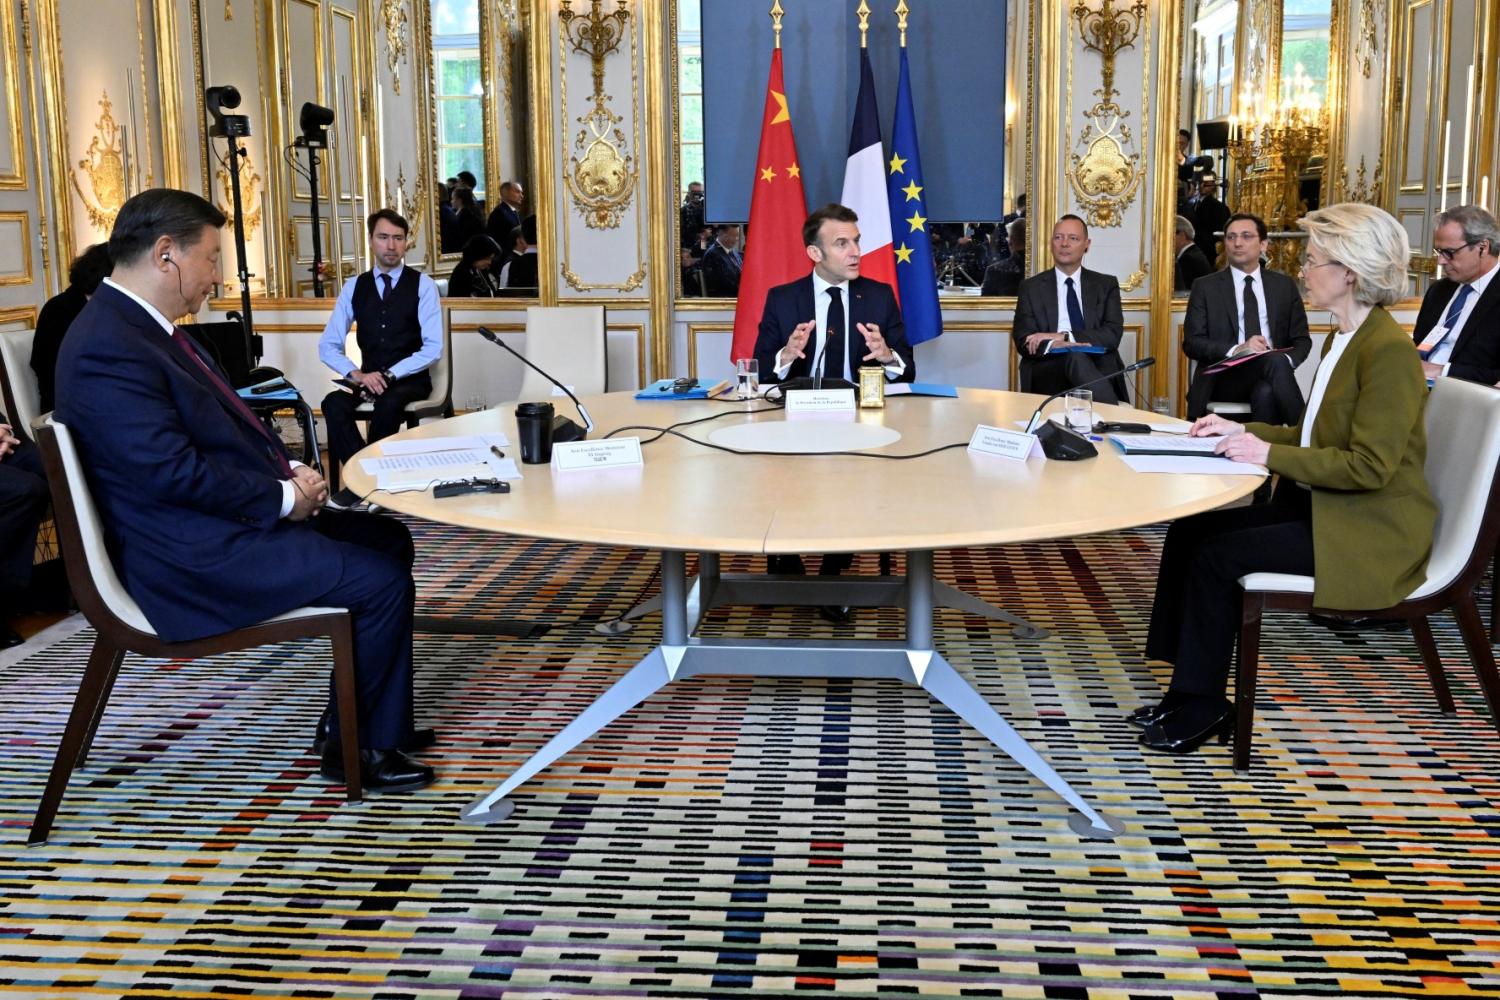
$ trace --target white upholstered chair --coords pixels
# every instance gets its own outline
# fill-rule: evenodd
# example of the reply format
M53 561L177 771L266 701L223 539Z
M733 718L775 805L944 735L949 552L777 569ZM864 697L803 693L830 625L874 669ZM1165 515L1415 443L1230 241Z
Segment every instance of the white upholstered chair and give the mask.
M30 364L34 330L0 331L0 359L3 363L3 387L3 394L0 398L4 411L14 427L28 428L41 416L39 387Z
M73 769L83 767L126 651L150 657L180 659L200 657L294 639L327 636L331 638L347 797L354 802L361 798L357 713L351 620L346 609L304 607L241 629L187 643L162 641L120 581L106 547L104 530L87 484L80 458L68 428L48 416L33 424L34 437L45 462L69 584L80 608L97 634L28 839L29 844L45 843Z
M1334 616L1400 618L1409 621L1441 711L1456 711L1426 617L1452 608L1495 725L1500 729L1500 680L1489 639L1476 605L1474 590L1495 552L1500 529L1500 389L1447 377L1436 381L1426 407L1427 455L1424 472L1439 510L1425 581L1399 605L1383 609L1329 611L1315 608L1313 601L1314 577L1256 572L1240 579L1244 591L1237 661L1235 770L1248 771L1262 618L1267 610L1314 611Z
M569 387L578 395L597 394L607 391L605 310L603 306L574 306L544 307L527 307L525 357ZM523 376L518 399L535 401L548 399L554 386L528 368Z

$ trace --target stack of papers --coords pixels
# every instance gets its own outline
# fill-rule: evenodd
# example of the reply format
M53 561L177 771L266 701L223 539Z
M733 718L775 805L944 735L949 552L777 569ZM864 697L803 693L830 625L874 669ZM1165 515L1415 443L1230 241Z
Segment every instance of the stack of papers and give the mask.
M497 456L494 452L510 445L504 434L489 434L386 441L381 444L382 457L361 459L361 466L366 473L375 477L377 489L388 492L425 490L436 483L479 478L483 479L520 480L522 476L514 458Z
M1218 436L1197 437L1181 436L1166 436L1146 434L1112 434L1108 439L1126 455L1213 455L1216 445L1222 438Z

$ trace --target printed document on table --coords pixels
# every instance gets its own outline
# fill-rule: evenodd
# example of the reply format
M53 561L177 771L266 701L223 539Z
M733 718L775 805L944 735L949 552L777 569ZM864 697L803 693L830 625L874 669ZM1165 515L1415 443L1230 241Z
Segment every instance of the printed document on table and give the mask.
M431 470L453 466L467 466L484 465L491 453L485 448L474 449L422 452L361 459L361 467L365 473L378 476L383 473L409 472L419 470Z
M1222 437L1211 437L1165 436L1148 434L1112 434L1110 439L1114 445L1127 455L1142 454L1213 455L1215 447Z
M1142 473L1152 473L1238 475L1267 476L1267 471L1264 467L1248 463L1243 463L1216 456L1170 455L1125 455L1121 460L1134 471Z
M496 432L474 435L388 440L381 443L382 454L386 456L406 455L433 452L485 450L492 446L504 449L510 444L505 434Z

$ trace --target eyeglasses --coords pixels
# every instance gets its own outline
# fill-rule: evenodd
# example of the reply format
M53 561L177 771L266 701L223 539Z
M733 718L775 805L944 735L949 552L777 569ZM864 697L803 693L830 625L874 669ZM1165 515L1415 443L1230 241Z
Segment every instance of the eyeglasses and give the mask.
M1455 247L1447 248L1434 246L1433 249L1436 254L1446 261L1451 262L1459 252L1467 248L1475 246L1481 241L1470 241Z
M1299 270L1299 276L1305 277L1308 271L1319 267L1334 266L1344 266L1339 261L1317 262L1318 263L1304 261Z

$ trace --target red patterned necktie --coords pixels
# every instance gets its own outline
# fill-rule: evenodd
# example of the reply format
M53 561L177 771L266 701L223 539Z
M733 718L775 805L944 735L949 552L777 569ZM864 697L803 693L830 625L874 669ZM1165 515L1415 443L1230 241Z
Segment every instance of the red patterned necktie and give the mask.
M254 427L265 440L274 460L287 480L293 478L292 468L280 443L248 407L233 389L208 366L189 342L188 335L175 327L171 339L204 374L244 420Z

